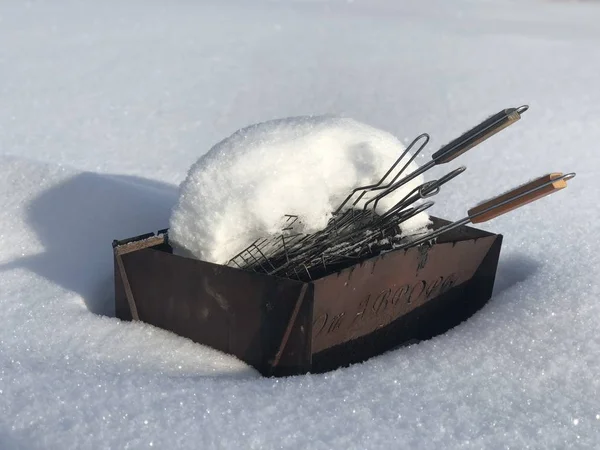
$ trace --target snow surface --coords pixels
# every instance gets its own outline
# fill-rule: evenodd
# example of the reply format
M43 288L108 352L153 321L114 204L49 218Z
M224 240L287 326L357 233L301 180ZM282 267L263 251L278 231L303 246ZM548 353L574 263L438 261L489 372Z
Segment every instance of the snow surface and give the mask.
M429 2L388 1L200 1L0 2L0 449L202 448L420 448L595 448L600 440L600 301L598 227L600 112L600 54L599 4L588 2L437 0ZM532 106L521 121L460 158L469 169L438 195L432 214L458 220L477 202L540 174L555 171L578 172L567 189L481 226L505 235L493 300L475 316L447 334L334 373L277 380L262 379L235 360L143 324L122 323L111 317L111 240L166 227L181 181L199 153L243 126L280 117L330 113L347 115L408 140L424 131L432 133L431 152L496 110L525 103Z
M304 116L283 118L252 125L239 130L214 146L193 165L181 186L178 199L170 220L169 238L177 251L206 261L224 264L258 239L281 234L284 215L297 215L301 224L294 227L294 233L310 234L325 228L335 212L354 188L377 184L404 152L406 147L391 134L349 118L329 116ZM382 199L375 210L382 215L424 182L424 176L418 176ZM418 169L416 163L410 161L412 154L406 154L391 173L383 180L383 185L389 184L405 165L404 176ZM407 232L424 227L429 223L429 216L425 211L401 224L401 229ZM361 208L374 196L367 194L354 207ZM356 193L344 207L351 207L360 196Z

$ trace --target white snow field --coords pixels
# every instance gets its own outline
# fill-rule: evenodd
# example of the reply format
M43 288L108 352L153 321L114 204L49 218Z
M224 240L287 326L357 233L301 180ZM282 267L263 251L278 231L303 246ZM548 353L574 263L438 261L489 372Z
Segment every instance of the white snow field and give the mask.
M0 449L208 449L309 448L313 449L596 448L600 445L600 273L599 240L600 156L600 6L597 2L449 0L251 1L7 1L0 2ZM478 314L446 334L333 373L266 380L237 360L147 325L121 322L113 317L111 241L166 227L188 167L213 145L243 126L277 118L313 114L342 114L396 135L405 143L424 131L433 135L419 165L443 144L494 112L525 103L531 107L522 120L457 160L469 169L438 195L432 214L458 220L479 201L546 172L578 172L568 189L481 226L505 236L494 296Z

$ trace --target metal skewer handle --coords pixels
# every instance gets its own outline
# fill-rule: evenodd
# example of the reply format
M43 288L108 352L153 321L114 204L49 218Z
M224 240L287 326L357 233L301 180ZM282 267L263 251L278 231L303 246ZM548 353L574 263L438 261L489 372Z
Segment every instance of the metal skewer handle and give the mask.
M472 224L482 223L504 214L567 187L567 181L574 177L576 173L571 173L564 175L561 173L551 173L533 180L506 193L484 202L479 205L468 210L468 215Z
M467 151L520 119L522 114L530 108L526 105L516 108L511 108L503 110L492 116L454 140L444 146L431 156L436 164L443 164L453 160Z
M575 177L575 173L561 174L563 173L551 173L536 179L482 203L475 207L469 209L467 217L442 227L423 237L403 245L397 248L405 248L415 246L431 240L451 230L468 223L480 223L485 222L567 187L567 181Z
M501 111L490 117L444 146L432 155L432 159L411 173L405 176L387 187L385 191L372 198L364 204L364 209L366 209L370 203L375 202L373 208L375 208L381 199L437 165L448 163L464 153L520 119L522 114L530 108L526 104L517 108L509 108ZM375 187L373 191L382 189L384 187Z

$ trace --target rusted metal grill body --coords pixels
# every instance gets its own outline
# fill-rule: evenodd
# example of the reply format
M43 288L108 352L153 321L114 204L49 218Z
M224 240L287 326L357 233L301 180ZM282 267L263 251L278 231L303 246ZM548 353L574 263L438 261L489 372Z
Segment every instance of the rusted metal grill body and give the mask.
M310 282L305 282L270 276L174 255L165 233L152 234L113 243L115 258L115 308L117 317L124 320L140 320L235 356L254 367L264 376L282 376L326 371L362 361L408 342L430 338L458 324L483 306L491 296L503 236L464 226L440 236L434 244L390 252L369 259L359 264ZM445 220L434 218L434 228L448 224Z

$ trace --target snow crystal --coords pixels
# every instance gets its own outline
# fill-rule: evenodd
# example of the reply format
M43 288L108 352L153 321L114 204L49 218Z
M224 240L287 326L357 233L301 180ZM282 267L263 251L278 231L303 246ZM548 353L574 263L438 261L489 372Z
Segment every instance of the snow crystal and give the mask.
M406 149L399 140L389 133L349 118L329 116L307 116L281 119L257 124L242 129L217 144L193 165L181 186L179 200L173 211L170 223L170 239L177 248L200 259L218 263L226 262L257 239L281 232L282 219L287 214L299 216L303 225L293 231L311 233L325 227L332 214L355 187L376 184ZM380 201L376 212L384 212L425 180L419 176ZM429 221L427 213L422 213L406 222L404 230L412 230L426 225ZM411 157L407 154L387 180L388 182ZM419 167L412 161L404 174L409 174ZM366 195L356 206L361 208L370 197Z

